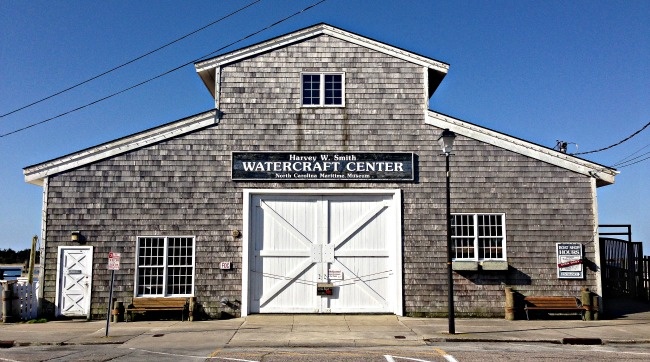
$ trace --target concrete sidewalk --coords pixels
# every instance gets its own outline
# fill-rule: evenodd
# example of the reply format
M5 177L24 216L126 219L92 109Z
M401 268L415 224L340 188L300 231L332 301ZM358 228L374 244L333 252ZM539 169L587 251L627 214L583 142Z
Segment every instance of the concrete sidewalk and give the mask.
M0 347L36 345L64 345L121 344L144 349L155 349L161 345L178 350L202 348L301 346L399 346L422 345L438 342L488 341L503 342L546 342L553 343L588 342L599 339L603 343L650 343L650 313L643 313L613 320L590 321L572 320L527 320L508 321L501 319L456 319L456 334L448 335L448 319L413 318L390 315L254 315L238 319L189 322L171 321L147 321L111 323L108 337L105 336L106 321L54 321L38 324L17 323L0 325Z

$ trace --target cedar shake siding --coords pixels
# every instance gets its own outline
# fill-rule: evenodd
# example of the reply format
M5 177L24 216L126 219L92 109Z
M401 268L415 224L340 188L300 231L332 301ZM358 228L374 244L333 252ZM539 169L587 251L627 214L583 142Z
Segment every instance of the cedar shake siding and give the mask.
M91 309L92 318L105 318L110 276L106 266L108 251L121 251L121 269L116 271L113 297L129 305L134 295L136 236L195 236L195 268L194 291L200 314L207 317L239 316L242 296L242 238L233 236L232 230L243 230L243 189L398 189L402 191L403 313L408 316L443 316L447 315L445 189L445 160L436 141L442 129L426 123L428 100L427 68L329 35L323 34L223 65L218 75L218 121L211 125L51 175L47 179L46 222L43 302L50 315L56 294L57 247L70 244L70 230L81 230L85 244L94 246ZM520 294L578 296L581 286L597 290L594 195L595 181L586 175L459 134L451 158L451 213L501 213L505 214L508 271L454 271L456 315L461 316L504 316L504 286L513 286ZM337 152L414 152L416 176L414 182L256 182L231 180L231 155L232 151ZM301 72L343 72L345 79L345 107L301 107ZM584 244L585 280L558 280L555 245L558 241ZM232 270L219 270L219 261L232 261ZM222 296L232 301L228 307L220 304Z

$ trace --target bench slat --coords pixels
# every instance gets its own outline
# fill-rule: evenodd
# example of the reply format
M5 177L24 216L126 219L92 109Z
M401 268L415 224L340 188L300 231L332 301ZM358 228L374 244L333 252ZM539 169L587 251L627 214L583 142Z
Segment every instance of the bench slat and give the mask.
M140 297L132 299L132 304L125 309L127 313L127 322L128 320L128 313L138 312L151 311L172 311L177 310L183 313L188 307L188 298L181 297L165 298ZM183 320L183 315L181 315L181 320Z
M187 298L134 298L131 304L135 307L184 307L187 303Z
M524 298L525 305L524 308L526 312L527 318L529 320L528 310L537 310L560 311L569 311L580 312L581 316L584 318L583 312L587 310L587 307L582 306L577 298L573 297L549 296L535 297L537 296L529 296Z

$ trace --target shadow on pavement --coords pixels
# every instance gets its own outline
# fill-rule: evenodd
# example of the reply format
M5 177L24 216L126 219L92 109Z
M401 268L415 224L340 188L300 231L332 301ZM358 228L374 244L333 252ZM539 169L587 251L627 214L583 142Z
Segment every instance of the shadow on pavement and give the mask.
M601 319L650 319L650 303L632 299L619 298L613 299L604 300L604 314Z

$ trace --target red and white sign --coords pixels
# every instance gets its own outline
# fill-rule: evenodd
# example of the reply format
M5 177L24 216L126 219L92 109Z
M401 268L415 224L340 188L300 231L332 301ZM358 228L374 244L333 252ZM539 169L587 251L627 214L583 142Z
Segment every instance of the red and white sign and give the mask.
M558 264L558 268L564 268L575 265L582 264L582 260L580 259L576 260L572 260L561 263Z
M108 270L120 270L120 261L121 253L109 252L108 257Z
M557 259L557 275L559 279L584 279L583 251L583 245L579 243L556 243Z
M343 280L343 273L341 270L337 270L329 269L328 272L328 278L331 280Z

